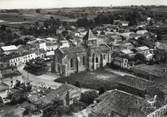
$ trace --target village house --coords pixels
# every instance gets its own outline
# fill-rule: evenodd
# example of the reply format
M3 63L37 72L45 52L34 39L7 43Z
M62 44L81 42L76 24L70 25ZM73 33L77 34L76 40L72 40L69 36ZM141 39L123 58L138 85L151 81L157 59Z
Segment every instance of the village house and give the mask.
M164 116L167 111L167 107L166 105L159 108L155 108L157 107L154 105L156 102L156 97L155 95L153 99L148 99L148 100L143 98L124 91L119 90L115 89L115 90L108 91L103 94L96 99L94 104L91 105L84 110L75 114L76 116L76 117L80 116L78 117L160 117ZM154 104L152 104L153 102Z
M11 45L9 46L2 46L1 49L1 53L6 54L6 55L11 53L19 51L18 50L18 49L15 45Z
M121 52L126 58L130 59L133 58L131 59L135 58L135 56L136 54L132 51L129 49L122 49Z
M140 46L142 47L137 47L136 49L138 53L141 53L146 54L150 52L150 49L146 46Z
M106 64L111 62L111 49L105 44L99 44L97 40L99 39L97 38L96 38L90 30L88 32L83 39L83 45L78 47L79 46L76 46L68 48L59 48L55 51L55 55L53 67L52 66L53 70L52 71L60 74L64 76L68 76L73 73L76 73L87 70L91 70L92 71L98 69L96 68L104 67Z
M148 61L149 61L153 59L154 52L153 49L151 49L146 46L140 46L142 47L137 47L136 49L137 53L139 53L143 55L144 55L144 56L147 62Z
M3 54L1 57L1 62L5 62L6 63L10 66L18 66L24 64L29 61L38 57L43 58L46 56L46 51L42 49L40 49L34 45L27 44L25 47L25 45L21 45L17 46L17 52L12 52L8 54Z
M49 38L43 39L35 39L37 40L33 43L31 44L37 44L35 45L39 48L37 49L41 49L47 51L53 51L57 49L58 47L62 48L67 47L71 46L70 45L68 41L69 40L61 40L58 42L59 41L55 38L47 37Z
M124 68L128 68L128 59L126 58L120 57L116 57L112 59L111 65L117 67Z
M24 64L30 60L33 59L37 58L36 57L36 56L35 52L31 53L26 53L22 55L17 54L19 55L15 54L17 55L14 56L10 58L9 63L10 66L17 66L23 64Z
M30 94L29 97L29 101L34 104L37 105L41 106L41 108L46 107L48 105L53 103L53 101L62 101L63 103L63 105L68 106L74 103L75 102L79 101L81 96L81 89L70 84L64 83L66 84L61 85L61 86L54 90L52 90L48 93L45 95L39 96L41 95L35 94Z
M122 43L121 45L123 49L127 49L131 50L135 48L133 44L129 42L124 42L126 43Z
M66 48L70 47L69 41L67 40L60 40L60 48Z
M17 53L13 53L10 55L13 55L9 57L9 65L12 66L17 66L25 63L32 59L35 59L36 57L36 53L35 53L37 50L38 49L33 46L35 45L25 45L27 46L23 45L19 45L18 47L17 45L18 51Z
M133 39L138 40L140 38L141 38L142 35L134 33L132 33L129 35L129 39Z
M39 44L39 49L47 50L46 42L42 42L40 43Z
M113 21L115 25L119 25L120 26L125 27L129 26L129 22L127 21L115 20Z
M136 34L143 35L149 32L146 30L138 30L136 33Z
M55 50L59 47L58 46L57 42L46 42L46 48L45 46L46 50L51 51Z

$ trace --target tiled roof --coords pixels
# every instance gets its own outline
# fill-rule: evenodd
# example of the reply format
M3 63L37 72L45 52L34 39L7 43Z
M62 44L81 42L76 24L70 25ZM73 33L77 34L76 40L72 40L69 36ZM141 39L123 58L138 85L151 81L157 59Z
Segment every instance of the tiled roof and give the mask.
M101 44L101 45L89 48L91 49L91 52L97 52L101 53L102 52L106 52L110 51L110 47L109 46L105 44Z
M127 54L134 54L132 53L134 52L129 49L125 49L121 50L122 53Z
M60 52L61 50L64 56L67 55L75 55L76 53L80 53L85 52L85 48L83 46L77 47L79 46L74 46L76 47L63 48L60 49Z
M5 55L1 56L1 61L5 61L3 62L8 61L10 61L8 60L13 59L19 57L20 57L31 54L36 53L32 51L26 51L28 50L25 51L21 53L15 53L15 52L8 55Z
M15 50L19 49L14 45L9 45L11 46L5 46L1 47L3 51L8 51Z
M144 99L140 97L127 93L123 91L117 90L113 90L109 92L107 92L105 93L98 98L96 99L100 101L100 102L96 104L95 105L92 110L94 111L92 112L99 114L97 113L104 114L108 114L112 112L118 113L120 115L126 116L128 113L130 108L136 108L140 110L141 105L142 106Z
M0 91L3 91L8 90L9 86L8 85L4 83L0 83Z
M150 49L146 46L143 46L135 48L139 51L142 51Z
M90 40L94 38L96 38L91 30L89 29L87 33L86 34L83 39L86 40Z

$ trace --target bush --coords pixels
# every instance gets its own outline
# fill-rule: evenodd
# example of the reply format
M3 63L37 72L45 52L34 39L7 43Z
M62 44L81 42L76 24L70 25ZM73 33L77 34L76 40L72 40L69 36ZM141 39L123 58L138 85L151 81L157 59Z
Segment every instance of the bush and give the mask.
M19 88L18 89L14 89L14 91L9 93L8 92L7 99L10 99L10 103L13 104L19 104L24 102L28 100L27 95L28 97L28 93L23 90L24 89Z
M75 86L80 88L81 86L79 81L76 81L74 85L75 85Z
M76 102L71 105L70 104L70 109L72 112L76 112L75 113L80 111L87 107L88 106L84 103L79 101L77 102Z
M105 87L100 87L99 90L99 95L103 94L106 90Z
M98 93L95 91L88 91L84 93L82 93L80 101L85 103L88 104L88 105L93 103L94 99L98 97Z

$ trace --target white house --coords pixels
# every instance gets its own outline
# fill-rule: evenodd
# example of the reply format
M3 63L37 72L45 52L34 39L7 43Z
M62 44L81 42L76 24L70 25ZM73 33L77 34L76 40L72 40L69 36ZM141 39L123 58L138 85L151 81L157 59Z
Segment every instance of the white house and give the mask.
M65 48L65 47L69 48L70 46L69 42L66 40L62 40L60 41L61 45L60 48Z
M39 43L39 49L47 50L47 47L45 42L41 43Z
M46 45L46 50L48 51L52 51L57 49L58 47L58 46L57 42L47 42Z
M146 30L138 30L136 33L136 34L143 35L149 32Z
M29 60L34 59L37 57L36 53L27 53L27 54L16 57L10 59L9 61L9 65L12 66L17 66L23 64L24 64L29 61Z
M13 52L15 52L19 49L14 45L9 45L11 46L3 46L1 47L1 51L5 54L9 54Z

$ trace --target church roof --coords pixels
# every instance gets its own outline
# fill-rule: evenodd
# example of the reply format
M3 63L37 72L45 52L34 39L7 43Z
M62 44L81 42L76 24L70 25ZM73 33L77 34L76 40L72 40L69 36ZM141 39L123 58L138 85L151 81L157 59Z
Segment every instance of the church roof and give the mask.
M86 34L83 39L86 40L91 40L95 38L96 38L92 31L91 32L90 28Z

